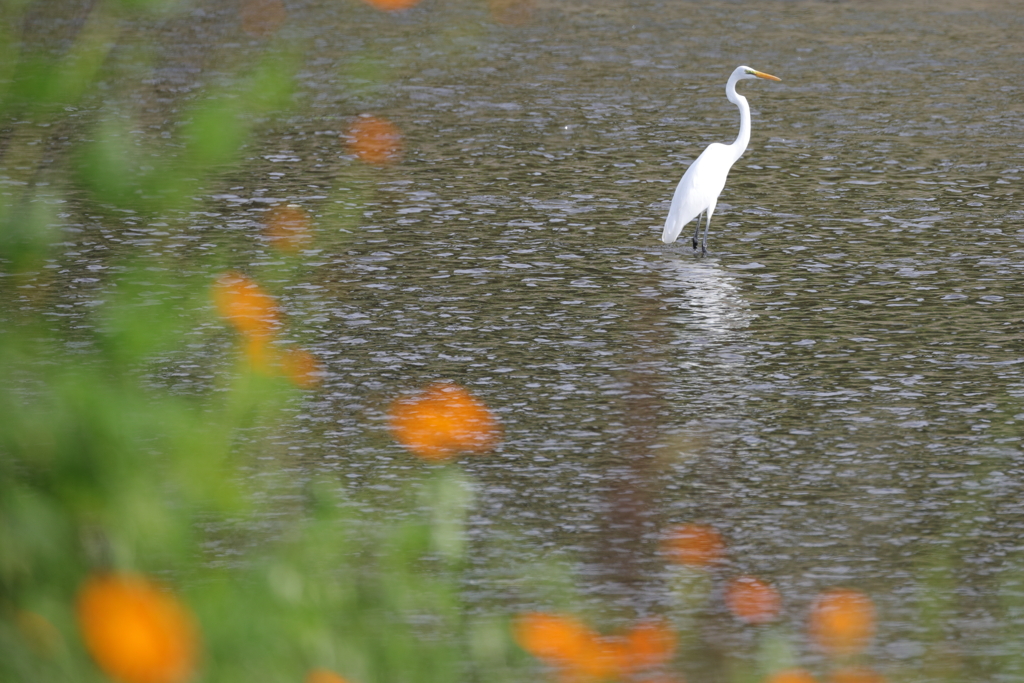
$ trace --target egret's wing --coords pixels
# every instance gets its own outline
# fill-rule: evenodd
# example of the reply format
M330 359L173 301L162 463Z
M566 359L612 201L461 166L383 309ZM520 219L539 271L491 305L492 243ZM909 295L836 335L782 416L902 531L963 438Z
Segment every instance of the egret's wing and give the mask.
M733 161L727 146L714 142L688 168L677 186L664 227L662 239L666 243L671 243L676 240L686 224L710 206L717 198L724 187L727 175Z

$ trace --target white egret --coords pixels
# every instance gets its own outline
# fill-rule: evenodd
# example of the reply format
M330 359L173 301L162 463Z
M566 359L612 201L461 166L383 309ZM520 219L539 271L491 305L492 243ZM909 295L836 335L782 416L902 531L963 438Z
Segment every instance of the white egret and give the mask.
M697 218L697 225L692 239L693 250L697 249L701 215L706 214L704 232L701 247L702 256L707 254L707 237L710 220L731 168L747 148L750 136L750 111L746 98L736 93L736 84L743 79L759 78L781 81L778 77L758 71L746 66L739 66L732 73L726 85L727 98L740 109L740 129L736 140L731 144L713 143L707 147L685 172L676 188L661 238L665 244L673 243L690 220Z

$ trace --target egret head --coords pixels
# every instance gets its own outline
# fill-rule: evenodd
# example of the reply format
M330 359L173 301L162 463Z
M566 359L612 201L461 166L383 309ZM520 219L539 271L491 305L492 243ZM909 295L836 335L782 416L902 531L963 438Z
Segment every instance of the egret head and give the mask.
M762 72L758 71L747 66L739 66L734 71L732 77L738 80L742 79L759 78L775 81L781 81L781 79L775 76Z

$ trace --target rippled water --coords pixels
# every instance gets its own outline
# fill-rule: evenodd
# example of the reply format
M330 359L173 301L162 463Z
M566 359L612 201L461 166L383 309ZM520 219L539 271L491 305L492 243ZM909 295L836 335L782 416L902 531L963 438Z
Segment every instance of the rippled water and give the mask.
M396 18L344 3L295 7L289 21L315 49L299 89L312 105L268 141L254 168L192 218L197 236L232 240L247 271L273 276L278 258L258 238L267 206L287 199L315 213L324 242L285 299L290 319L328 368L326 384L304 404L290 438L299 476L330 469L354 489L386 488L415 464L388 439L382 415L393 396L443 377L466 385L499 413L507 437L495 456L463 463L479 484L472 528L477 562L471 593L526 602L509 575L507 558L578 557L582 583L591 598L646 611L661 599L657 539L669 523L699 520L719 526L730 542L730 569L766 576L781 586L796 624L816 591L839 583L867 590L879 603L883 623L873 656L894 666L925 656L912 615L915 592L929 561L951 562L958 584L948 635L981 662L997 630L1000 573L1021 565L1024 392L1021 297L1024 293L1024 211L1022 207L1024 15L1014 3L649 2L541 3L498 25L481 9L431 3ZM724 95L725 79L738 63L779 75L783 83L743 82L754 113L750 147L733 170L710 229L710 258L695 257L684 240L667 248L658 239L672 192L685 167L709 142L733 140L739 117ZM388 116L405 132L405 159L391 168L355 173L336 143L342 122L364 110ZM159 226L90 228L72 253L72 271L101 266L112 240L145 248ZM377 64L387 83L373 88L350 79L362 63ZM170 62L163 83L186 88L191 72ZM359 207L355 221L340 223L336 209ZM182 373L177 387L205 380Z

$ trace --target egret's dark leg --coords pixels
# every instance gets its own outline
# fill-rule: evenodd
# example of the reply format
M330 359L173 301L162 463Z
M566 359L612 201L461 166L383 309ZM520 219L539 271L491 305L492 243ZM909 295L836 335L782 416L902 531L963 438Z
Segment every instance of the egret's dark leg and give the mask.
M714 209L714 204L707 211L702 242L701 245L701 255L705 257L708 253L707 248L707 239L711 216Z
M703 212L698 214L696 226L694 234L692 240L692 248L696 251L698 244L698 236L700 229L701 219Z

